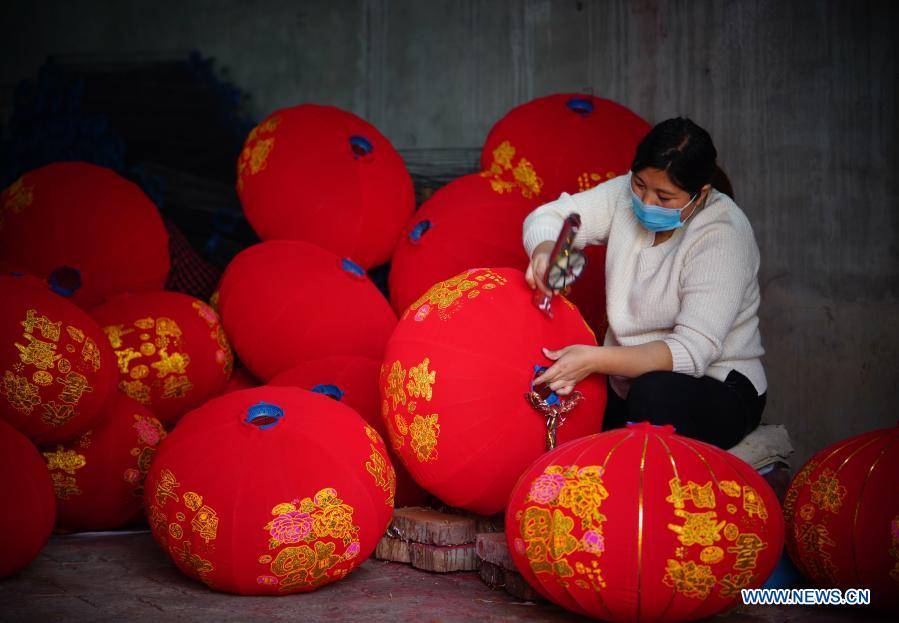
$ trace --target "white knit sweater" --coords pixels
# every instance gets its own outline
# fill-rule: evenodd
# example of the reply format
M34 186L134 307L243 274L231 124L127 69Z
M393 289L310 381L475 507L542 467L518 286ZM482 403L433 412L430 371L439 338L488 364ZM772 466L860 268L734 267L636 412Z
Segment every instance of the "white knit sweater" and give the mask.
M758 284L759 252L750 224L741 209L726 195L712 189L706 202L668 240L654 247L654 234L643 227L633 213L630 194L630 173L575 195L562 194L559 199L535 209L524 221L524 245L529 257L539 243L556 239L564 219L572 212L579 213L583 222L574 245L581 248L587 244L608 244L606 260L606 301L609 327L603 344L631 346L662 339L671 351L674 371L698 377L709 376L723 381L731 370L737 370L751 381L759 394L766 392L767 382L760 358L764 353L758 327L759 289ZM617 394L626 396L628 384L626 378L611 379Z

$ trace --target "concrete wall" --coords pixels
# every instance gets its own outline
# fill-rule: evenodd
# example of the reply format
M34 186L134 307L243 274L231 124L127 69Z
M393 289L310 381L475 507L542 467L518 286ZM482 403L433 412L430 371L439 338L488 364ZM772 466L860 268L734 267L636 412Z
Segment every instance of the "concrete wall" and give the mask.
M14 81L33 77L47 53L174 54L196 47L230 69L230 79L253 94L252 111L258 118L279 107L310 100L348 108L372 121L400 148L479 147L492 123L511 107L538 95L587 89L627 105L653 123L683 113L711 131L742 206L753 222L762 254L762 326L770 384L767 421L787 423L797 448L797 461L845 436L895 423L899 401L899 221L897 67L897 4L889 2L726 1L454 0L312 0L304 2L228 0L52 1L3 2L0 20L13 35L2 42L0 81L7 111Z

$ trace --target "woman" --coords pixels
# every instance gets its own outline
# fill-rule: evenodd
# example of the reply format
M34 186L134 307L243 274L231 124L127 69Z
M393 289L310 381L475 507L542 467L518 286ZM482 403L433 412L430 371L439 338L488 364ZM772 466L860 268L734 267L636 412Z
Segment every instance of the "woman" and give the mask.
M595 372L609 375L610 389L604 427L620 427L627 421L647 420L655 424L673 424L679 433L729 449L758 425L765 403L767 381L760 358L763 352L758 326L759 289L758 284L759 252L748 219L730 197L712 187L719 170L716 164L717 152L708 133L688 119L676 118L657 124L639 144L629 173L572 196L564 192L559 199L535 209L524 222L524 244L531 260L525 277L532 288L546 289L543 280L552 247L567 214L578 212L583 222L574 245L607 244L606 269L607 309L609 324L603 346L571 345L543 352L555 363L534 381L547 384L559 395L569 394L580 380Z

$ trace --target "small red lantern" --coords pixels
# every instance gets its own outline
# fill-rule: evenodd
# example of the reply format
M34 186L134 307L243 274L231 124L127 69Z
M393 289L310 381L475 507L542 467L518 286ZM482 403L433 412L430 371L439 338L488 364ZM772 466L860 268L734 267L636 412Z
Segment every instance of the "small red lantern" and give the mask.
M388 302L358 265L309 243L282 240L261 243L244 250L228 265L219 288L218 308L231 343L241 361L255 376L264 381L304 360L340 355L356 355L380 359L386 342L397 321Z
M5 509L0 514L0 578L4 578L29 564L45 545L53 529L56 508L50 477L36 448L27 438L5 422L0 420L0 495Z
M572 193L584 190L629 171L637 145L650 130L649 124L627 108L612 101L585 94L556 94L535 99L513 109L495 124L489 133L481 154L481 172L497 189L530 197L539 197L545 201L555 199L562 191Z
M381 437L350 408L322 395L292 387L265 387L228 393L211 401L187 415L161 445L147 479L144 499L153 535L182 571L217 590L242 594L282 594L311 591L343 577L372 553L393 515L394 474Z
M787 528L787 550L800 571L816 585L826 588L870 588L871 604L877 608L899 613L899 483L899 425L851 437L830 446L813 456L797 473L786 494L784 511Z
M539 411L527 400L539 368L551 365L540 350L579 343L595 345L595 340L575 307L561 296L554 301L552 320L532 305L532 293L519 270L505 269L472 269L435 285L407 309L388 343L381 371L381 407L394 450L417 483L449 505L488 515L502 511L516 479L527 465L546 450L548 411ZM544 408L552 403L557 422L568 420L558 428L559 442L600 431L606 399L604 378L593 374L577 386L582 401L573 395L564 399L546 392Z
M473 174L456 179L440 189L424 204L409 222L406 234L399 242L394 252L388 281L392 306L398 314L433 285L472 267L485 266L503 266L525 270L529 259L522 247L522 225L525 218L538 204L537 200L523 198L520 194L498 192L481 175Z
M748 464L716 447L674 434L672 426L656 427L645 422L570 442L541 457L524 472L513 490L506 515L506 534L513 562L531 586L548 599L574 612L609 621L688 621L711 616L741 602L741 589L761 586L776 565L783 547L783 522L777 498L767 483Z
M268 385L277 386L292 386L323 394L352 408L384 439L388 433L380 412L380 401L378 385L380 362L369 358L350 356L343 356L303 362L272 378ZM426 494L415 482L401 463L396 462L393 453L388 451L396 473L395 507L421 505L425 500Z
M100 415L100 409L115 385L115 358L99 326L87 313L64 298L53 293L35 278L0 276L0 300L5 301L0 310L0 416L38 444L61 442L75 437L92 426Z
M304 240L320 246L342 257L348 257L366 269L388 261L404 224L414 211L415 201L411 178L400 155L376 128L356 115L331 106L306 104L277 110L250 132L238 162L238 192L247 220L262 240L283 239Z
M173 292L154 292L116 296L89 312L102 327L117 358L119 377L119 390L149 408L165 426L172 427L183 414L223 391L232 371L233 358L227 337L216 313L207 303L184 294Z
M157 444L167 435L162 425L146 408L124 395L115 392L104 407L102 417L97 425L78 439L67 444L44 448L42 453L52 478L57 501L57 527L73 531L103 530L121 527L141 515L144 480L149 469Z
M48 281L54 289L85 309L100 303L108 295L126 291L162 290L169 270L168 236L157 208L138 186L109 169L84 162L59 162L28 172L0 194L0 258Z

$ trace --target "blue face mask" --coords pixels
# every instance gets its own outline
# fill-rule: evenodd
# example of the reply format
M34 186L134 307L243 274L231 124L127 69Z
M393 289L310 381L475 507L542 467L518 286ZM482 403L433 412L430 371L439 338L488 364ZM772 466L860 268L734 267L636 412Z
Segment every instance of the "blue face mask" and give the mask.
M652 232L660 232L669 231L680 227L684 224L681 220L682 211L688 207L695 199L697 195L695 195L682 207L678 209L672 208L666 208L659 206L648 204L644 204L640 198L631 189L633 211L636 217L645 228Z

